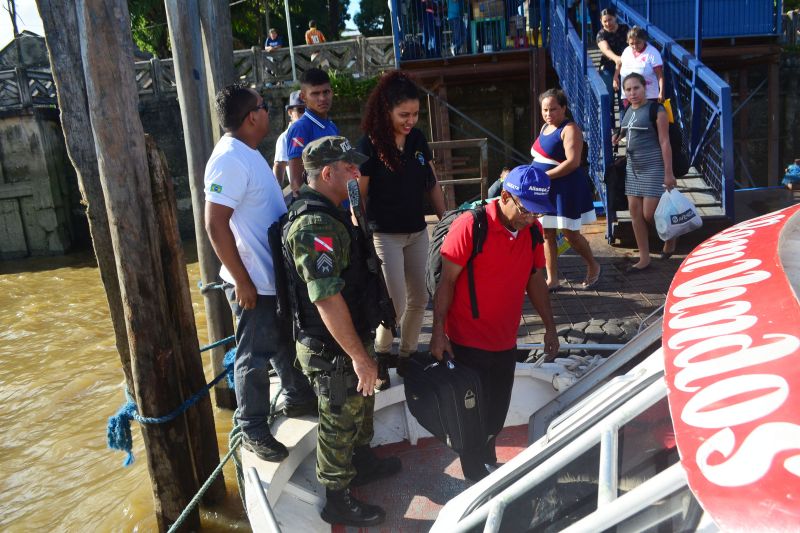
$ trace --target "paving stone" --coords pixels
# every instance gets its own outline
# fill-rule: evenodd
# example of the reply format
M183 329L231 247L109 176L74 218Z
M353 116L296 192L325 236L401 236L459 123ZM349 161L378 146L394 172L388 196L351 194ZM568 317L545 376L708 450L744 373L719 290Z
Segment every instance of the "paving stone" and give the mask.
M575 323L572 327L572 329L579 331L583 331L588 327L589 323L587 322L577 322L579 323Z
M593 319L589 321L589 326L601 326L606 323L606 319Z
M566 338L567 342L571 344L582 344L586 342L587 337L581 332L572 331Z
M619 325L609 322L602 326L602 328L609 336L616 337L622 337L625 333Z
M601 326L593 326L591 325L586 328L584 332L587 337L602 337L605 333Z

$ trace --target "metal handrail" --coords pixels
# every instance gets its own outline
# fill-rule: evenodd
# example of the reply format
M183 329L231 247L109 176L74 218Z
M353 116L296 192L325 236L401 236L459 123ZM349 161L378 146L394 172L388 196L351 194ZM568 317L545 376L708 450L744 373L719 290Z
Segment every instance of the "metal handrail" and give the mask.
M606 417L599 423L589 428L511 485L493 497L485 504L463 517L454 527L455 532L468 532L485 521L485 532L498 531L503 512L509 503L520 498L535 486L555 474L567 464L599 443L604 433L611 428L622 426L665 397L666 389L663 380L658 380Z
M512 155L516 157L518 162L522 164L529 163L531 159L530 154L527 155L519 151L509 144L503 139L496 135L467 115L436 94L423 87L419 87L425 94L436 99L438 103L443 104L450 111L451 111L466 122L477 129L479 132L503 147L511 151Z
M465 148L478 148L480 151L480 177L476 178L465 178L438 180L438 185L454 185L479 184L481 189L480 198L485 199L487 195L488 167L488 142L486 138L480 139L468 139L430 142L429 146L432 151L441 150L449 150Z
M250 467L247 471L248 480L250 481L250 485L256 488L255 492L257 500L264 514L269 533L281 533L281 531L271 506L268 500L260 479L257 469L254 467Z

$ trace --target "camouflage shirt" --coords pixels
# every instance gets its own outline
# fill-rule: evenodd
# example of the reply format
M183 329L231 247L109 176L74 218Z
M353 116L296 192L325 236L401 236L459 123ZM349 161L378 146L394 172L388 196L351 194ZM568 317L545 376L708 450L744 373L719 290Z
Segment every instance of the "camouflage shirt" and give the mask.
M306 284L309 297L312 303L328 298L341 292L345 284L340 274L350 265L350 249L351 241L347 227L327 213L316 211L301 215L290 226L286 240L286 247L292 257L299 276ZM303 185L297 202L311 199L324 202L334 207L330 200L307 185Z

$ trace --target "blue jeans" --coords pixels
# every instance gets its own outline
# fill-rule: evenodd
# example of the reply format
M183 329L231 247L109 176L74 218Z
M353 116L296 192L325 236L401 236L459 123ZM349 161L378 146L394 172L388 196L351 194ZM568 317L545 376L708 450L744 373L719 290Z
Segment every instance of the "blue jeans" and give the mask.
M276 313L276 296L258 295L255 309L243 310L236 301L234 290L228 287L226 294L232 310L237 318L236 338L237 348L234 370L235 393L239 410L239 423L245 436L251 439L261 439L271 434L267 421L270 403L270 385L267 364L271 363L280 379L287 404L305 403L314 399L315 395L306 377L294 365L295 353L293 340L279 329Z

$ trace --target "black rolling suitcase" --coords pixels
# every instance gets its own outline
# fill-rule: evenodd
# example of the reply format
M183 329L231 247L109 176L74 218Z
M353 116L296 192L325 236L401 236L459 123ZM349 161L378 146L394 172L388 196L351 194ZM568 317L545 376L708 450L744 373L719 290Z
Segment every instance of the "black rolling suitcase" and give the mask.
M404 379L406 401L410 412L424 428L456 452L481 449L486 442L483 399L480 381L476 371L452 361L437 362L431 355L418 354L409 360Z

